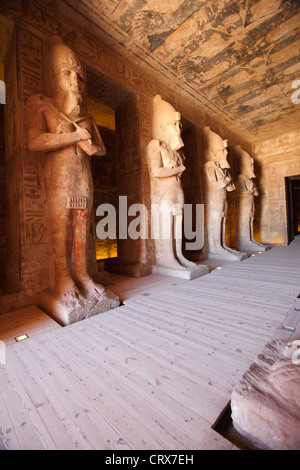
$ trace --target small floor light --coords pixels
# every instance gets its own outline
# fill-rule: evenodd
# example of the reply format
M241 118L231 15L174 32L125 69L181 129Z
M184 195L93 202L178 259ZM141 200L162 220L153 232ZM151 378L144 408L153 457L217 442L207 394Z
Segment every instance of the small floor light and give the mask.
M30 337L26 334L23 334L14 338L16 342L19 342L24 340Z
M216 267L216 269L220 270L221 269L223 268L221 267Z

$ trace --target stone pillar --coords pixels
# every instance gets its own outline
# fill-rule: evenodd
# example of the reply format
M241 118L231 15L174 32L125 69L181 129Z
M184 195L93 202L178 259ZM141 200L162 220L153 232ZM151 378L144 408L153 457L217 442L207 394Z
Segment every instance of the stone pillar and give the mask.
M151 271L146 259L146 247L147 239L142 236L134 240L130 235L129 230L130 223L140 215L139 211L131 215L128 212L130 207L136 204L143 206L147 209L144 193L143 178L143 157L141 145L141 124L140 101L136 93L128 102L116 111L116 139L117 143L116 156L116 173L117 191L119 198L117 209L117 233L118 241L117 245L118 253L118 257L107 261L105 265L108 271L135 277L139 277L150 273Z
M39 148L28 148L28 99L33 96L49 96L50 89L48 75L49 44L50 36L26 23L18 23L16 29L10 52L10 60L6 69L7 93L6 116L6 153L7 189L9 205L8 211L7 284L10 288L10 295L4 295L1 299L1 311L7 311L33 303L40 305L41 299L40 293L55 288L55 278L52 251L53 247L50 242L50 224L45 187L44 172L45 154ZM97 274L93 219L88 230L87 261L90 274ZM48 313L64 324L83 318L86 314L63 319L56 317L56 313L51 309ZM119 304L118 299L112 299L113 307ZM93 314L104 310L93 308ZM87 97L83 95L83 108ZM39 100L33 100L32 105Z
M7 187L9 206L8 215L7 282L12 291L18 291L26 304L25 298L35 298L36 294L48 285L51 266L48 248L49 238L48 221L45 206L45 198L42 167L42 158L40 152L33 153L28 150L27 143L26 102L30 95L43 92L43 70L44 54L42 37L18 26L10 50L10 57L6 71L7 94L6 115L6 149Z

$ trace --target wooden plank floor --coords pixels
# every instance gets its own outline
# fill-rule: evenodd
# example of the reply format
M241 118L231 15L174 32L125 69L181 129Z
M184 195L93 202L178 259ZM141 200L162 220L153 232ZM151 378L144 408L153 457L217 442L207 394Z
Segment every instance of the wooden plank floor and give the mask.
M15 338L21 335L26 334L30 337L49 331L60 328L60 325L43 312L35 305L32 305L27 307L0 315L0 339L5 342L6 345L15 343Z
M289 246L276 246L271 250L238 263L225 263L220 270L213 270L210 274L191 281L155 276L134 279L111 275L114 284L109 287L122 298L124 306L66 327L49 328L49 324L45 323L45 328L21 343L9 341L6 346L6 363L0 366L0 449L157 449L174 450L197 449L231 449L236 447L211 428L230 400L231 392L235 384L267 342L276 335L288 339L293 334L280 328L290 319L297 327L299 314L293 310L300 288L300 244L297 240ZM6 335L2 325L0 333Z

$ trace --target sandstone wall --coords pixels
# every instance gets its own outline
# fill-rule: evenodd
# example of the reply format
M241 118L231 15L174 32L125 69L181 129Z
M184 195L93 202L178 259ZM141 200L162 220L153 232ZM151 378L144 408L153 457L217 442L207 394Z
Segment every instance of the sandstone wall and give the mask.
M300 131L296 132L290 133L277 138L265 141L253 147L252 153L260 169L261 178L260 183L262 194L257 216L256 231L262 242L277 243L288 243L285 177L300 175Z

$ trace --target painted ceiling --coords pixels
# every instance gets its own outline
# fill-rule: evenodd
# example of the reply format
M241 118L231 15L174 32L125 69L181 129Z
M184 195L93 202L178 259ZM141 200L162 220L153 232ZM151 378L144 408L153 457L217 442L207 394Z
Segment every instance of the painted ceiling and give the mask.
M170 86L180 85L187 96L209 115L217 118L234 131L242 133L242 137L250 142L257 142L299 129L300 119L300 95L295 87L300 87L300 0L204 0L62 0L41 2L58 15L70 18L81 27L88 28L93 35L110 47Z
M92 0L73 1L65 0L61 2L70 13L75 11L94 25L112 48L123 54L127 53L136 63L152 72L156 71L168 82L179 82L189 95L211 114L217 116L233 129L243 133L243 137L251 142L259 141L298 129L300 122L300 104L293 102L295 81L300 79L300 0L247 0L237 1L215 0L204 1L194 0L106 0L102 1Z

